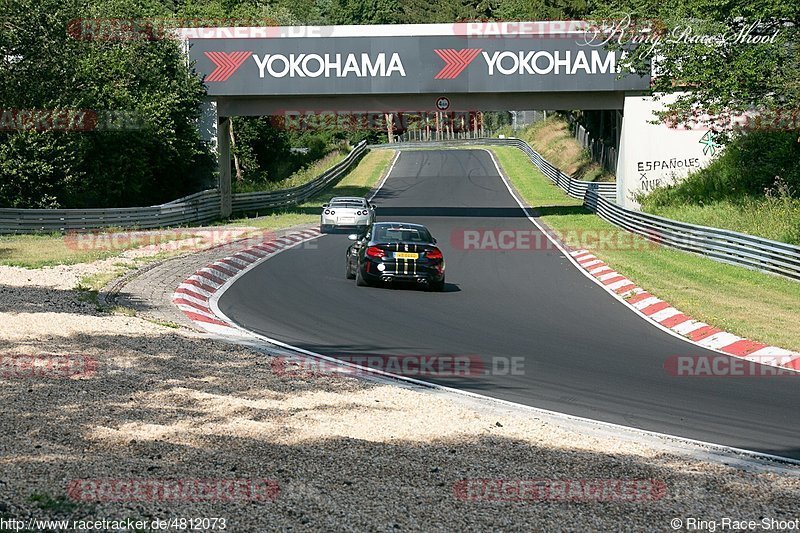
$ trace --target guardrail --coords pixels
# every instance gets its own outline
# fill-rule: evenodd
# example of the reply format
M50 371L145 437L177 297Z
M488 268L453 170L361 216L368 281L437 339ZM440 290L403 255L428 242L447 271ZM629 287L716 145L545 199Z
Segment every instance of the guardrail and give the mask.
M431 146L496 145L515 146L524 152L538 169L571 196L583 200L586 207L603 219L622 228L664 245L705 256L718 261L800 280L800 247L781 242L723 229L694 225L624 208L616 204L616 183L588 182L576 180L561 172L523 141L519 139L481 139L472 141L454 141L415 143L395 143L387 145L376 145L372 147L402 148Z
M755 236L722 229L695 225L624 208L589 190L584 201L585 205L603 219L627 230L646 237L661 244L706 256L719 261L777 274L800 281L800 247Z
M547 177L566 192L570 196L582 200L588 190L596 191L599 195L612 201L616 201L616 182L590 182L577 180L564 173L546 160L523 140L515 138L500 139L496 138L481 138L483 139L418 142L411 142L371 145L370 148L408 148L423 147L432 145L441 146L489 145L513 146L524 152L535 166Z
M220 218L221 199L220 192L216 189L203 191L162 204L148 207L73 209L26 209L0 208L0 234L35 233L55 233L82 232L108 228L131 228L148 229L189 224L207 223ZM294 205L307 199L317 193L349 170L367 150L366 142L362 141L341 161L310 182L294 188L270 192L238 193L233 195L233 212L245 212Z
M204 223L218 218L220 211L220 194L215 189L198 193L168 203L150 207L73 209L22 209L0 208L0 234L33 233L79 232L105 228L115 228L132 227L148 229L192 223Z

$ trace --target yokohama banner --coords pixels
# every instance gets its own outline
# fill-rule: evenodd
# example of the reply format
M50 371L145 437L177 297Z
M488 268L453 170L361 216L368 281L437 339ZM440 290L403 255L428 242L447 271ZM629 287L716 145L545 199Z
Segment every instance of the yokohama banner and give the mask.
M269 96L292 95L467 93L619 91L643 90L649 88L649 74L624 73L620 65L620 53L574 39L540 37L523 39L425 35L421 36L375 36L268 38L216 38L190 39L190 56L199 75L204 77L210 96Z

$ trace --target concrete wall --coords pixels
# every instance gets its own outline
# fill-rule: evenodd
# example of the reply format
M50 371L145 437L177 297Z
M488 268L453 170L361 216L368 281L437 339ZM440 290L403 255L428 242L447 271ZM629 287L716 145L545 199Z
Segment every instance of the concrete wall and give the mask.
M664 106L675 99L678 95L665 95L658 101L651 97L635 96L625 96L624 115L620 140L620 149L617 166L618 204L628 208L639 209L639 204L632 198L640 191L647 192L658 186L662 186L683 178L690 172L704 167L721 149L713 143L713 136L707 129L675 129L662 124L650 124L650 121L657 120L654 111L663 110Z

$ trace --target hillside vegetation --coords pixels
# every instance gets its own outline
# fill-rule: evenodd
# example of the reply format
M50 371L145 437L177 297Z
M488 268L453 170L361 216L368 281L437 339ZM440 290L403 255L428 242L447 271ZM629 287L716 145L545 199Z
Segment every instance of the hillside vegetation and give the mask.
M597 163L591 160L589 152L573 137L566 120L560 116L555 115L513 133L508 127L501 133L523 139L553 165L577 179L588 181L615 181L615 176L604 169Z
M728 229L789 243L800 245L800 146L796 132L753 132L733 139L720 156L705 168L693 173L682 181L659 189L639 198L644 211L674 219L702 225Z

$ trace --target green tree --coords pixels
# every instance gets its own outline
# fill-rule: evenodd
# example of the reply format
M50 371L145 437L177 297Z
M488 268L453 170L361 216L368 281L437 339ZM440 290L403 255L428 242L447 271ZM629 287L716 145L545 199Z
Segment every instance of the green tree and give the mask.
M169 16L169 12L159 2L113 0L88 4L83 0L13 0L5 14L0 41L0 106L4 109L62 109L87 110L101 119L96 130L83 132L47 131L0 132L0 204L27 207L47 206L82 207L144 205L168 200L199 189L210 181L212 156L200 140L196 125L199 104L204 94L203 87L187 67L180 44L170 39L148 40L77 39L70 21L83 17L142 17ZM125 117L125 123L104 124L104 116Z
M701 109L715 116L741 112L750 108L771 109L797 109L800 102L800 4L783 0L750 1L722 0L661 1L651 0L616 0L610 3L593 3L591 10L593 18L618 20L630 17L633 22L627 27L623 42L634 36L644 37L638 30L652 26L661 39L642 43L630 57L630 65L639 70L649 69L649 62L655 58L656 75L653 84L655 93L691 89L668 109L678 119L691 118L693 109ZM737 36L746 34L763 36L768 42L741 42ZM712 36L710 40L700 41L699 36Z

